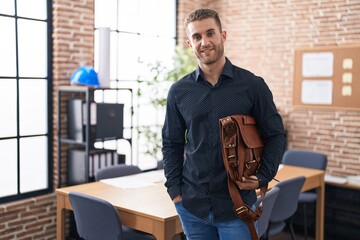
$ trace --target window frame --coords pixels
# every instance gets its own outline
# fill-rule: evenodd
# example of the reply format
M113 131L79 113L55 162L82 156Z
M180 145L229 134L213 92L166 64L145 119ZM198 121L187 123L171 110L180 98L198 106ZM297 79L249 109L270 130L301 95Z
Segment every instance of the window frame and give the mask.
M20 128L19 123L21 119L17 118L17 133L13 136L0 138L0 141L12 139L16 139L18 146L21 139L30 137L43 136L47 136L47 187L42 189L21 193L20 190L20 167L21 169L20 151L19 146L17 149L17 194L0 197L0 204L1 204L13 201L25 199L50 193L54 191L53 174L53 122L53 98L52 57L53 50L52 39L52 0L46 0L47 5L46 10L47 14L47 18L43 20L34 18L23 17L17 16L17 1L14 0L14 15L2 14L0 12L0 16L5 17L14 18L15 20L16 59L16 76L0 76L0 79L12 79L17 82L17 93L16 97L17 105L17 117L19 114L20 105L19 100L19 83L20 79L44 79L47 83L47 133L43 134L37 134L22 136L20 136L19 129ZM19 47L18 38L18 20L21 19L45 22L47 26L47 76L43 78L35 77L19 77L19 56L18 51Z
M163 119L155 123L148 125L141 124L138 119L139 113L139 100L145 96L139 96L140 84L146 84L145 80L138 77L135 79L129 78L119 77L118 68L116 68L116 77L112 76L112 71L110 71L110 89L115 90L123 88L127 88L132 89L134 100L132 108L132 116L129 116L134 120L129 128L132 132L131 147L131 160L126 160L127 164L134 164L139 166L144 170L149 170L157 167L157 161L159 161L156 156L150 156L145 152L144 147L140 141L144 142L144 138L140 139L139 134L142 128L146 128L157 129L157 135L160 136L161 126L163 123ZM119 43L118 40L122 35L138 38L146 38L151 37L161 39L174 40L174 52L175 54L175 49L178 43L178 0L174 0L175 8L174 16L175 18L174 35L159 35L158 33L154 34L140 31L138 27L136 30L123 29L119 25L119 13L118 11L121 0L114 0L113 4L116 3L116 18L112 18L117 22L114 24L110 24L106 26L100 25L102 24L96 25L96 14L95 17L95 26L94 31L95 39L94 46L98 46L97 37L96 39L97 33L100 27L110 27L110 42L113 39L117 39L116 46L117 52ZM115 56L116 62L114 65L118 66L119 51ZM145 162L149 160L155 165L147 164L142 165L142 161ZM95 70L98 70L98 65L95 59ZM147 63L142 63L143 67ZM112 38L113 34L117 37ZM96 50L95 52L95 57L96 59ZM165 112L165 109L161 110ZM140 156L142 160L140 162Z

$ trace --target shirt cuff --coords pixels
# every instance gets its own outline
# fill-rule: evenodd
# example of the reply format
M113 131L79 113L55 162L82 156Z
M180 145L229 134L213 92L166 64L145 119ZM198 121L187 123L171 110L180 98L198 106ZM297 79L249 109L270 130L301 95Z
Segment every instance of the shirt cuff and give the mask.
M261 188L267 185L268 183L267 178L264 177L261 173L257 173L256 175L259 181L259 188Z
M183 194L182 193L181 186L174 186L169 188L168 187L168 191L167 189L169 195L171 199L173 199L179 195Z

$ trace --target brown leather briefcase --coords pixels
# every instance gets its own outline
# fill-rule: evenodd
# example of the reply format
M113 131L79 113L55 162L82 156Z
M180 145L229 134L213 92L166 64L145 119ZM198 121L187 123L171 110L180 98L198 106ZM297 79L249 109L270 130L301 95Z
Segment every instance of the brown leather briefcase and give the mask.
M258 238L254 223L260 216L262 212L261 208L259 207L254 211L242 201L237 185L242 181L242 177L248 178L256 173L260 166L260 162L264 144L257 130L255 120L253 117L246 115L234 115L219 119L220 127L220 132L223 161L227 172L228 177L227 179L230 195L234 204L234 210L238 217L246 222L249 228L251 236L253 240ZM263 199L267 189L267 186L261 189L261 194Z

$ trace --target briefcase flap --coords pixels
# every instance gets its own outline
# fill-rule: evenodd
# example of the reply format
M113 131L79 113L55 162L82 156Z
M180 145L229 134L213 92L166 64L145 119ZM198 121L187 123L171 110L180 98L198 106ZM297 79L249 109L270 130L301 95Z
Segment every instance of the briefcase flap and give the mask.
M256 148L263 147L264 145L259 133L256 127L256 123L254 118L249 116L242 116L241 122L238 122L239 128L240 126L240 131L245 144L249 148Z

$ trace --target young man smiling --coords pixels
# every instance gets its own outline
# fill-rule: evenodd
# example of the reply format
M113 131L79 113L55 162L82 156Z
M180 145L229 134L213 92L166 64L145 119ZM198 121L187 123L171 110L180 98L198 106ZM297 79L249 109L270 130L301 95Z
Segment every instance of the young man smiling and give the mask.
M197 9L189 14L185 20L185 26L188 39L188 44L192 49L198 61L198 68L172 85L168 94L165 120L162 133L163 143L164 170L167 180L165 184L178 212L187 240L241 240L250 239L249 231L246 223L239 219L233 211L233 204L228 191L227 182L227 174L224 167L221 154L219 128L219 119L230 115L239 114L251 115L255 117L261 135L265 143L260 169L252 178L257 180L245 179L239 190L243 200L248 206L253 206L256 199L255 189L263 186L269 182L275 175L285 148L286 139L282 120L276 109L271 92L263 79L246 70L233 65L225 55L224 46L227 36L222 27L218 13L211 9Z

